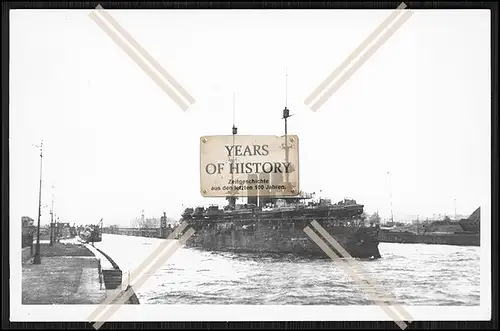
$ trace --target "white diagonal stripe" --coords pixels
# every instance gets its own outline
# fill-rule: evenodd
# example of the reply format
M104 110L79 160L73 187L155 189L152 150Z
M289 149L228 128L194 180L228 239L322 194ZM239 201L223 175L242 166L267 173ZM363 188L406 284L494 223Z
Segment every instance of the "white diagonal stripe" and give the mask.
M139 65L162 90L170 96L170 98L184 110L187 110L195 101L193 97L143 48L135 40L126 30L122 27L99 5L89 15L95 23L99 25L116 44L138 65Z
M133 286L134 286L137 291L149 278L151 276L158 271L175 252L195 233L194 229L190 228L186 232L179 240L175 242L168 248L166 252L162 254L158 260L151 267L148 272L142 275ZM132 291L126 291L123 296L119 298L118 303L112 306L106 313L102 318L102 320L97 322L92 325L97 330L119 309L119 305L123 304L127 300L129 299L132 294Z
M364 290L365 288L362 281L357 274L350 269L348 264L344 261L330 248L328 246L308 225L304 230L304 231L333 261L339 262L339 264L345 271L348 274L352 277L354 281L358 283ZM390 309L391 307L384 303L382 303L376 298L372 298L379 306L400 328L404 330L407 326L407 324L400 320L396 314Z
M160 258L169 254L170 251L172 254L178 249L177 245L172 245L173 241L173 239L187 227L187 223L183 222L177 227L174 230L163 243L159 246L150 254L148 258L143 261L132 273L130 277L131 281L135 281L139 274L142 273L138 280L141 280L148 277L149 272L157 266L158 262L150 266L149 266L158 255ZM109 304L118 298L122 293L121 289L116 289L111 292L102 304L89 316L88 321L95 321L105 310L109 308ZM180 240L185 237L188 232L193 229L189 229ZM172 251L172 246L174 250Z
M320 98L309 107L314 111L317 111L350 77L389 39L413 14L413 12L408 11L403 14L399 20L394 23L381 38L376 41L350 68L331 86L330 86Z
M370 43L374 41L387 26L396 18L399 13L398 9L399 10L406 8L406 4L401 3L396 10L389 15L354 51L322 82L305 100L305 104L310 104L337 76L367 47Z
M315 220L310 223L339 253L339 254L345 258L348 257L347 263L355 270L361 274L367 274L367 272L363 270L362 266L359 262L352 258L352 256ZM412 318L410 314L400 306L396 305L394 307L403 318L411 322ZM372 287L376 288L380 288L377 283L373 278L366 279Z
M406 22L413 13L407 10L401 16L397 17L406 6L403 2L376 30L367 38L343 61L341 65L334 70L305 100L305 104L315 111L325 103L354 73L365 62ZM337 77L340 80L328 89L326 89ZM353 66L341 75L341 73L353 62ZM312 102L323 92L326 92L316 102ZM395 22L387 31L383 32L392 22ZM366 50L365 54L356 61L355 60ZM374 42L379 36L380 38Z
M160 245L150 254L148 258L143 261L132 273L130 277L133 279L147 267L151 264L154 259L171 244L173 239L187 227L187 222L183 222L178 226L177 226L171 234L167 238L164 243ZM94 321L97 316L112 302L121 294L121 289L116 289L111 292L102 304L89 316L88 321Z

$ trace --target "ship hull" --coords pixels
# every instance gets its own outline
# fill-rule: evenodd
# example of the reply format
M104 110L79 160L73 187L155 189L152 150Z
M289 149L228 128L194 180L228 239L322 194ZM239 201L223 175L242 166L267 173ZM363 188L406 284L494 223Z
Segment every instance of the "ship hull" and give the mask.
M293 219L279 219L253 218L246 220L227 220L223 219L211 220L185 220L195 231L194 235L186 242L186 247L190 247L213 251L219 251L291 254L314 257L329 257L303 230L308 226L313 229L310 223L314 220L309 218ZM373 228L344 225L334 221L315 219L347 252L351 257L363 259L376 259L381 257L378 247L378 230ZM330 245L329 246L338 256L347 257L344 252L340 252Z

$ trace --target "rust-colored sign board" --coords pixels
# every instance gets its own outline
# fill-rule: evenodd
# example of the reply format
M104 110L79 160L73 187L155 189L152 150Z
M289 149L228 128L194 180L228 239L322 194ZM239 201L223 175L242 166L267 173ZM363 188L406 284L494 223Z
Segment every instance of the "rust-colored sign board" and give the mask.
M200 172L201 194L205 197L246 197L250 196L271 197L297 196L299 192L299 165L298 138L295 134L280 137L267 135L221 135L219 136L204 136L200 138Z

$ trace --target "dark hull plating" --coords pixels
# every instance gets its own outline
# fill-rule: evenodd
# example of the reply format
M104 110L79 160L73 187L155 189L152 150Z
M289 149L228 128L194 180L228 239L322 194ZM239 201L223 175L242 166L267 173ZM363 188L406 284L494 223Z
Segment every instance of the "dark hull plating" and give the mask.
M379 238L380 242L397 243L431 244L444 245L469 246L480 246L480 237L479 233L465 233L443 234L417 234L405 232L394 232L382 230L379 234Z
M308 226L313 229L310 224L314 219L307 217L303 217L295 219L272 219L257 217L250 219L229 220L225 219L184 219L196 232L186 243L186 247L197 247L205 250L243 252L292 254L319 257L327 257L327 255L303 230ZM381 257L378 247L378 228L353 226L326 219L315 219L353 258L369 259ZM344 255L329 246L340 256Z

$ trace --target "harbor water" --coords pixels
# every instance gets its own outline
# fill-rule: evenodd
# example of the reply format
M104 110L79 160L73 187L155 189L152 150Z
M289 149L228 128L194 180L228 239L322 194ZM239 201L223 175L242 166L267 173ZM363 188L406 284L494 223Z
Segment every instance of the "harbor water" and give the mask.
M189 248L180 248L159 270L152 274L144 285L135 289L141 304L235 304L346 305L372 305L362 290L346 273L344 269L329 259L306 259L293 256L281 256L250 254L210 252ZM470 306L479 305L480 293L480 247L472 247L437 245L382 243L378 246L383 258L372 261L360 261L364 269L389 293L400 303L406 305L433 305ZM123 271L125 284L128 278L127 274L137 269L164 240L151 238L103 234L103 241L95 244L115 261Z

